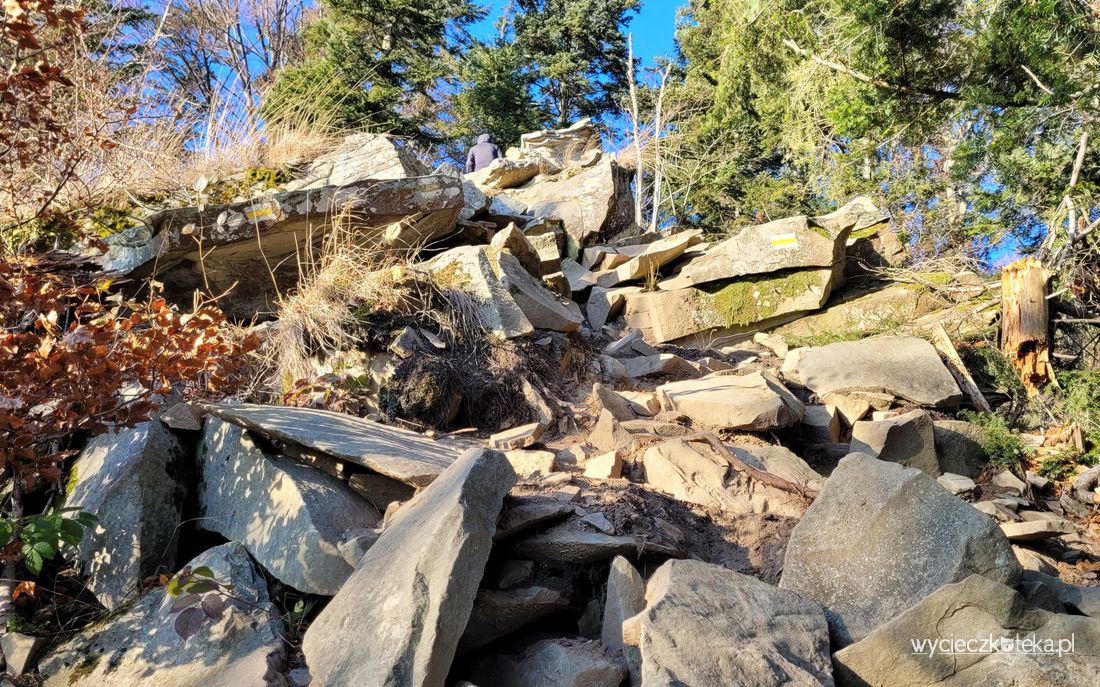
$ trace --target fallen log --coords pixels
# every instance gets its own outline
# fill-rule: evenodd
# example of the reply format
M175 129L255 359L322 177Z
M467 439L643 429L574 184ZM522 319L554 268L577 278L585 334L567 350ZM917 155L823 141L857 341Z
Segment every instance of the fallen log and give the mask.
M1002 273L1001 351L1020 372L1022 381L1030 394L1034 395L1042 385L1055 381L1050 359L1049 324L1049 310L1047 297L1047 282L1049 277L1039 260L1030 257L1019 260L1004 267Z
M937 324L932 333L931 342L944 359L948 369L955 378L961 389L968 397L977 410L984 413L991 413L992 409L966 367L942 324Z

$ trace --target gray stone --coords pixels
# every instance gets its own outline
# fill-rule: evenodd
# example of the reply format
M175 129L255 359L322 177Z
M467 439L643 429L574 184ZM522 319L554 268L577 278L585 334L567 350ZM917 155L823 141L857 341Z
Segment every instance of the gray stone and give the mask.
M303 650L316 685L422 685L426 687L442 687L471 612L480 579L484 571L503 498L516 481L516 475L502 453L472 448L399 510L376 543L367 552L346 584L311 624L304 637ZM348 641L356 637L369 637L371 641Z
M711 375L700 379L668 383L656 388L663 410L684 414L697 423L717 428L753 431L762 431L793 426L800 421L804 412L804 405L776 379L759 371L745 375Z
M794 530L788 543L780 585L824 606L834 647L843 647L866 636L876 626L891 619L944 584L958 581L973 573L983 574L995 581L1014 585L1021 572L1007 539L990 519L950 494L925 473L860 454L851 454L842 460Z
M489 657L476 662L470 679L479 685L518 687L619 687L626 675L625 669L607 648L594 640L560 638L538 640L517 654Z
M833 654L840 684L892 687L968 687L975 685L1048 685L1061 687L1094 686L1100 667L1100 619L1059 614L1031 608L1020 595L1008 586L974 574L956 583L945 585L908 609L888 619L859 642ZM935 654L913 644L922 641L939 643ZM943 650L959 641L974 640L960 650ZM980 644L992 636L996 646L983 648ZM1062 649L1063 653L1042 653L1047 641L1054 652ZM1030 649L1016 639L1034 642Z
M513 223L494 234L489 246L491 262L495 264L500 253L506 251L516 258L523 267L532 277L539 279L542 275L541 267L542 261L537 251L528 238Z
M526 588L505 590L482 589L478 592L464 633L458 647L458 653L464 653L483 646L497 639L513 633L523 627L554 613L568 609L570 605L569 599L560 591L544 587L535 586Z
M519 160L502 157L496 159L488 166L480 170L465 175L465 179L483 191L500 191L521 186L539 174L540 166L538 159L529 159Z
M1066 583L1054 576L1042 572L1025 570L1023 574L1024 583L1039 584L1046 586L1069 613L1080 614L1100 619L1100 587L1084 587Z
M540 525L556 521L574 513L573 506L556 499L545 497L510 497L506 502L497 525L497 530L493 540L498 541Z
M999 522L1015 522L1020 520L1016 513L1002 505L989 501L982 501L972 504L975 509L993 518Z
M666 375L675 376L696 376L700 374L698 369L685 359L678 355L669 353L662 353L654 355L645 355L622 360L626 376L632 379L654 376Z
M616 534L615 527L603 513L598 512L582 516L580 521L605 534L612 535Z
M207 424L200 461L199 514L201 527L242 543L253 557L278 580L301 592L332 596L339 590L353 570L338 548L348 531L378 526L380 513L336 478L287 458L265 455L241 428L213 418Z
M429 483L454 461L458 453L452 446L431 440L419 434L344 414L316 409L246 404L208 406L210 414L236 425L353 463L414 486L422 486Z
M934 420L933 425L934 438L940 469L945 473L949 472L973 479L979 477L988 461L988 455L982 446L983 430L975 424L958 420Z
M138 594L144 578L175 567L178 542L176 536L187 491L187 479L191 461L179 439L159 421L151 420L117 432L103 434L91 440L73 464L65 506L88 511L99 519L94 528L88 529L74 552L88 578L87 587L106 608L115 609Z
M647 416L652 414L638 404L629 400L617 392L598 382L593 386L593 396L596 408L601 411L606 410L615 420L622 421L632 420L642 416Z
M358 473L351 476L348 481L348 486L360 496L383 513L392 502L401 502L409 500L415 494L415 488L405 483L377 473Z
M848 394L852 392L884 392L918 405L927 406L952 406L962 400L962 393L932 345L922 339L907 337L882 337L855 341L834 343L822 347L802 350L797 363L797 374L802 384L821 396L832 393Z
M607 583L601 629L601 641L608 648L622 653L630 674L632 685L641 685L641 658L638 647L623 643L623 622L643 611L646 605L645 593L646 589L645 582L631 563L620 555L612 560Z
M849 213L844 221L836 221L835 217L815 218L796 216L744 228L736 235L709 248L704 256L691 261L676 278L661 284L661 289L676 289L721 280L794 268L829 267L842 263L845 258L845 245L849 234L859 221L861 213ZM867 211L880 214L872 204Z
M991 483L1017 495L1022 494L1026 488L1026 483L1018 478L1011 471L1003 470L993 476Z
M526 205L528 214L538 217L552 217L563 220L565 230L576 246L584 247L620 232L632 223L633 201L630 189L633 174L619 166L613 159L607 158L592 167L578 171L570 170L524 188L508 190L501 193Z
M427 267L436 286L445 292L452 291L467 295L475 309L481 326L494 335L504 338L515 338L530 334L534 328L510 293L508 288L498 277L485 248L477 246L461 246L447 251L431 260Z
M358 133L346 137L337 148L316 158L307 168L301 179L291 183L293 188L308 189L318 189L328 186L341 186L368 179L377 180L402 179L408 177L428 175L429 171L411 152L400 139L382 134Z
M498 277L533 328L563 332L577 331L584 319L579 307L574 301L564 299L548 289L540 279L528 273L518 259L509 253L502 253L496 258L499 268Z
M488 210L491 204L490 198L475 184L469 181L464 180L462 186L464 202L464 207L459 211L458 220L471 220Z
M639 253L615 267L615 282L620 283L640 279L648 279L657 274L661 268L680 258L690 248L703 242L702 232L698 230L689 230L670 235L640 247Z
M176 634L171 608L175 600L160 587L151 589L123 611L91 625L52 652L38 666L46 687L143 687L154 684L158 687L204 687L212 685L231 685L235 687L271 687L276 684L285 661L284 629L277 608L270 602L266 582L241 544L232 542L206 551L187 565L192 568L208 566L219 583L233 585L232 597L225 600L225 612L219 620L209 622L185 642Z
M521 449L537 444L545 431L545 427L538 422L534 422L513 428L491 435L488 441L490 448L505 450Z
M699 287L645 292L627 295L623 318L629 326L642 332L647 341L654 343L677 342L705 345L705 340L747 334L772 327L823 306L829 298L841 269L837 268L811 268L789 272L780 272L709 283Z
M821 607L794 594L716 565L692 560L666 562L651 578L646 589L646 609L624 622L623 633L627 642L639 647L641 660L640 683L648 686L711 685L737 685L741 687L769 687L775 685L833 686L827 624Z
M958 495L972 492L976 486L975 482L971 479L964 476L951 473L944 473L937 477L937 482L954 495Z
M48 639L44 637L35 637L4 629L0 634L0 649L3 657L5 673L12 675L20 675L28 671L32 666L35 659L41 648L47 644Z
M918 469L934 477L941 474L935 446L932 419L926 411L916 410L884 421L858 421L852 427L851 452L869 454L879 459Z
M325 234L316 228L330 217L347 217L356 240L369 247L384 244L405 251L435 240L453 231L464 202L461 181L443 174L387 180L364 180L345 185L280 193L230 204L167 209L154 214L142 225L105 237L108 252L94 259L106 270L121 272L137 282L154 274L165 286L165 295L172 301L191 306L195 290L222 294L232 288L232 295L218 302L230 317L248 319L260 312L274 312L279 294L292 290L300 277L296 256L312 241L320 241Z
M1075 532L1074 526L1070 521L1060 518L1052 520L1035 520L1020 522L1009 522L1001 524L1001 530L1010 541L1032 541L1060 536L1066 534L1071 534Z
M613 452L630 446L633 440L629 432L623 429L613 413L604 408L600 413L596 424L585 441L599 452Z
M708 446L674 438L649 448L642 457L646 483L682 501L696 504L731 514L757 513L801 517L806 505L799 496L754 480L744 473L735 471L725 459L719 456Z
M616 317L621 311L628 294L641 292L641 287L623 287L610 289L595 285L591 290L585 308L586 316L593 330L598 331L608 322Z

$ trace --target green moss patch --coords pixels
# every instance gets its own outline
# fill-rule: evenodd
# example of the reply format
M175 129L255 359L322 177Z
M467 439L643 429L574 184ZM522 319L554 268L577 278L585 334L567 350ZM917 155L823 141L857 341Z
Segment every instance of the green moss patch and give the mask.
M822 288L827 278L821 270L810 270L791 271L742 279L722 285L699 287L710 296L710 305L718 314L726 327L744 326L765 320L777 314L782 303L789 299L801 296L814 287Z

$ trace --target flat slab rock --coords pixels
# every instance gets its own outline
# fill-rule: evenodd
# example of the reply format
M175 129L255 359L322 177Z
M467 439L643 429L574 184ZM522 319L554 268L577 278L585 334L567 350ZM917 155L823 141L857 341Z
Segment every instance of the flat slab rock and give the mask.
M780 586L824 606L833 643L838 648L856 641L945 584L956 582L976 572L996 581L1014 585L1022 571L1007 539L991 519L951 494L925 473L861 454L852 454L842 459L811 506L793 530L786 551Z
M282 441L286 441L348 461L414 486L422 486L430 483L457 459L458 451L452 447L431 440L419 434L344 414L315 409L247 404L208 406L208 412L221 419Z
M663 410L685 414L696 422L713 427L751 431L761 431L792 426L800 421L805 411L804 405L779 382L758 371L747 375L712 375L698 379L669 383L656 388Z
M369 685L420 685L426 687L442 687L471 614L480 581L483 576L503 499L516 481L516 475L503 453L484 449L472 449L464 453L432 483L397 511L376 542L369 548L346 583L311 624L304 637L303 649L316 686Z
M834 654L838 683L887 687L969 687L973 685L1048 685L1060 687L1092 687L1100 673L1100 619L1055 613L1030 607L1014 589L975 574L957 583L944 586L871 632L866 638ZM988 643L990 636L1000 644L994 651L973 645L977 650L971 653L939 652L930 656L928 650L914 647L915 641L948 643L962 639ZM1018 636L1022 642L1033 641L1031 648L1015 643Z
M736 685L746 687L768 687L772 685L833 685L827 621L820 606L797 595L716 565L690 560L665 562L650 579L646 588L646 608L623 624L623 640L640 649L640 677L640 684L673 687L679 685Z
M380 519L378 511L335 477L286 457L265 455L240 427L213 418L206 424L201 461L201 481L199 491L200 527L220 533L230 540L242 542L253 556L276 578L297 590L311 594L334 595L353 571L338 548L350 532L377 527Z
M237 543L228 543L207 551L189 563L190 567L209 566L219 582L233 584L233 594L243 601L228 600L223 618L202 628L185 642L177 635L170 609L175 601L160 587L149 590L134 604L119 614L92 625L59 647L39 664L45 687L143 687L154 684L158 687L209 687L215 685L231 685L235 687L273 687L285 662L284 630L277 608L270 602L266 583L243 546Z
M849 342L834 343L819 348L797 349L788 355L797 355L795 370L800 382L821 397L831 393L845 394L853 392L883 392L921 406L940 407L957 405L963 398L962 392L932 345L923 339L908 337L881 337Z

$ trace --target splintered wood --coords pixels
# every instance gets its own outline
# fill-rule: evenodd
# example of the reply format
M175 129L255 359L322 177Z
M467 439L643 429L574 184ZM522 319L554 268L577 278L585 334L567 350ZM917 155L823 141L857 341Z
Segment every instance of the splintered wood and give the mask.
M1001 351L1020 371L1023 383L1031 394L1036 393L1042 385L1054 380L1053 370L1049 361L1049 315L1047 297L1048 274L1036 258L1025 258L1003 267L1002 279Z

